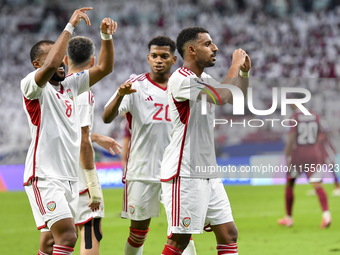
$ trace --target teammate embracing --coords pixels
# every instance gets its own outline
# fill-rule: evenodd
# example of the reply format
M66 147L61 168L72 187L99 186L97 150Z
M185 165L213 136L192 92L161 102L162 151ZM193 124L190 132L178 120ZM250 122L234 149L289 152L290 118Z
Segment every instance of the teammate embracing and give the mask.
M126 218L131 219L130 234L125 246L124 255L142 254L144 241L145 241L149 230L149 225L152 217L158 217L160 212L160 195L161 197L160 168L164 150L170 140L170 135L172 128L169 116L169 108L166 93L171 66L176 63L177 58L174 54L176 47L174 42L169 38L165 36L159 36L152 39L148 45L149 50L148 59L151 69L150 73L145 73L132 77L121 85L106 105L103 114L103 119L105 123L109 123L119 114L124 112L128 121L131 134L131 139L128 160L124 177L125 186L124 191L122 218ZM192 246L187 254L195 254L193 243L191 241Z

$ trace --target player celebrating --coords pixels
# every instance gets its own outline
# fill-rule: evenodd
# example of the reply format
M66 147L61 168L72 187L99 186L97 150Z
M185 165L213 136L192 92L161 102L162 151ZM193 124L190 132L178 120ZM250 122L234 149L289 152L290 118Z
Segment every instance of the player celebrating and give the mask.
M78 201L77 171L79 163L80 141L80 129L77 102L78 95L87 90L96 82L111 72L113 67L113 45L112 40L106 40L102 42L101 59L93 69L77 75L71 75L65 79L65 75L63 59L65 55L68 42L75 27L84 19L87 25L90 25L90 21L85 12L92 9L92 7L85 7L75 11L65 29L56 42L46 40L36 43L32 48L30 53L32 64L37 70L27 75L21 82L21 90L23 94L24 108L28 118L32 139L26 160L24 178L25 190L29 198L33 213L38 229L42 229L39 254L72 254L77 238L73 217ZM101 29L104 38L110 37L115 28L113 21L105 18L101 25ZM97 187L90 187L93 191L92 202L98 202ZM53 251L49 247L50 234L53 238Z
M323 213L322 220L320 228L325 228L330 226L331 222L331 216L328 207L327 196L322 185L322 172L316 170L322 165L322 163L318 140L318 136L322 131L320 124L320 116L311 111L312 115L305 115L293 104L294 114L290 119L296 120L297 124L296 126L292 127L289 133L285 148L286 161L288 166L292 166L293 171L287 173L287 179L285 195L286 205L286 216L283 218L278 220L278 224L290 227L293 225L292 213L292 209L294 197L293 190L296 178L299 177L300 172L305 172L309 181L314 188L319 199Z
M79 200L76 214L75 223L80 230L81 238L80 251L80 255L99 255L99 246L102 235L101 220L104 216L104 205L103 201L91 201L90 197L88 180L93 182L93 185L99 187L99 196L103 197L97 173L91 170L95 169L94 160L94 153L91 142L95 142L109 151L113 155L120 153L118 147L122 148L114 139L96 134L92 134L92 130L94 117L94 110L95 102L93 92L87 91L78 96L78 105L81 129L82 133L80 155L79 180L78 184L79 190ZM65 61L69 68L69 73L80 73L84 70L94 67L95 59L94 55L95 49L94 43L89 38L78 36L71 39L68 45ZM93 177L87 178L87 172L93 173Z
M213 42L207 30L200 27L191 27L181 31L177 38L177 48L184 61L183 67L176 70L169 79L167 91L171 121L174 125L170 143L165 150L161 168L162 186L162 201L166 211L168 223L168 239L162 254L166 255L173 254L181 254L186 247L192 234L202 233L204 227L209 224L216 237L218 254L238 254L237 245L237 229L234 222L228 198L221 180L211 175L207 177L199 175L193 178L190 170L195 166L216 166L216 157L214 147L213 121L214 117L215 102L222 104L232 102L231 93L225 88L213 88L213 85L221 85L204 72L204 68L214 66L218 49ZM250 59L243 50L239 49L234 52L231 66L225 79L222 83L234 83L238 80L237 86L244 92L248 86L248 79L238 78L239 72L242 77L249 77L249 72L251 65ZM203 105L201 98L205 97L210 104ZM206 114L201 114L202 109L206 111Z
M125 173L123 178L125 183L122 217L131 219L130 234L125 246L124 255L143 254L143 244L146 239L149 229L149 225L152 217L158 217L160 210L160 194L161 190L160 177L160 168L164 150L167 145L168 145L172 128L168 113L168 104L166 92L171 66L176 63L177 57L173 54L176 48L174 43L170 38L163 36L159 36L152 39L148 45L149 50L148 59L151 68L151 72L142 74L131 78L121 85L106 105L103 115L103 121L108 124L120 113L125 112L131 132L131 138L129 155ZM196 254L192 252L189 254Z

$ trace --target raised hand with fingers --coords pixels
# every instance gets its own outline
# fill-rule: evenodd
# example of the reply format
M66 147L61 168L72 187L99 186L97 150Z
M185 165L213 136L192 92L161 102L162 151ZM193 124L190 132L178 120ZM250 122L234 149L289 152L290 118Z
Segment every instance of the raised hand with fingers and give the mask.
M85 22L87 26L88 24L90 27L91 23L90 20L86 14L86 11L94 9L91 7L85 7L75 10L72 16L69 21L69 23L71 23L75 28L80 22L82 18Z
M124 83L118 87L118 94L119 96L123 96L129 94L134 93L138 90L134 89L132 89L132 82L126 82L128 83Z
M241 67L244 63L246 58L246 53L245 51L241 49L238 49L234 51L232 59L232 65L237 65L240 69Z
M117 22L114 21L110 18L104 18L101 23L100 28L101 32L103 33L112 35L113 34L116 32L118 26Z

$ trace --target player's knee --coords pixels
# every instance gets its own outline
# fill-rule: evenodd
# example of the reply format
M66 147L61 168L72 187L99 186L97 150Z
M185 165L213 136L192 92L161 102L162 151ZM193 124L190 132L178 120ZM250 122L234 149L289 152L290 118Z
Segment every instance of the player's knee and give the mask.
M237 241L238 235L238 231L236 226L234 225L233 227L229 229L228 233L228 237L226 238L228 238L227 243L236 243Z
M172 234L172 236L168 239L167 244L168 244L176 248L183 250L187 247L190 241L191 235L192 234Z
M58 243L55 244L57 244L70 247L74 247L77 241L77 233L72 231L68 231L66 232L65 232L61 235Z

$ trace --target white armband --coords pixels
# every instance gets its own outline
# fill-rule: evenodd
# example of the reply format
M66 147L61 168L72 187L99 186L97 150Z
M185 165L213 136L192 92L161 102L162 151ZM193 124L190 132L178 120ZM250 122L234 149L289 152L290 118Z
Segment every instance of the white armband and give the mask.
M64 29L65 30L67 31L72 35L75 28L71 23L68 23Z
M111 34L107 34L102 32L100 32L101 36L101 39L104 40L111 40L112 39L112 35Z
M244 72L241 70L240 69L239 74L242 78L249 78L249 70L248 72Z

